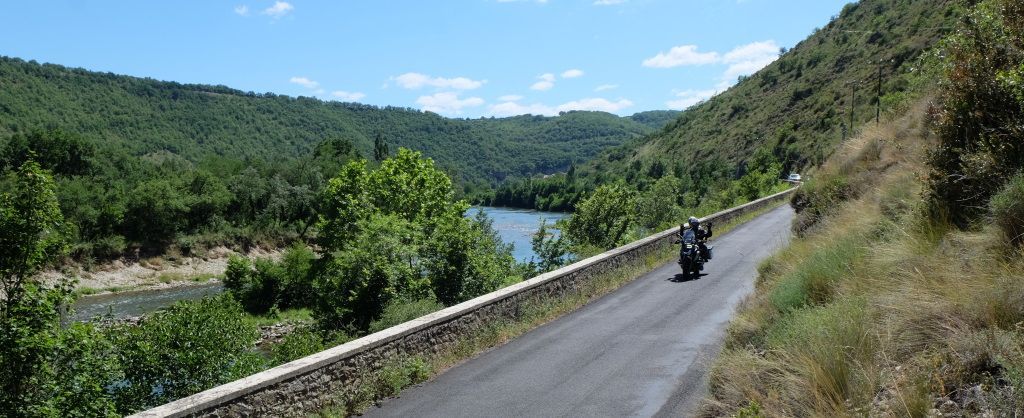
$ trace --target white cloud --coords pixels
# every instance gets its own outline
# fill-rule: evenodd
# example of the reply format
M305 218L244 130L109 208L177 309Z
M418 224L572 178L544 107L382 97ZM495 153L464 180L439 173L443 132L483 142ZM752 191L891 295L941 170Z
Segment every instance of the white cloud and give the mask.
M733 63L754 60L766 57L777 57L780 48L773 40L765 41L755 42L735 48L723 56L723 61L727 63Z
M554 87L554 82L556 78L554 74L550 73L546 73L537 77L540 81L534 83L530 88L531 90L544 91L549 90Z
M367 96L364 93L358 92L351 92L340 90L331 92L331 96L340 100L350 102L355 102Z
M613 5L622 4L628 1L629 0L597 0L592 4L597 5Z
M523 99L523 96L517 95L504 95L506 96L502 96L497 100L504 102L515 102Z
M249 7L246 5L239 5L234 8L234 13L235 13L241 16L248 16L249 14Z
M669 68L681 66L697 65L701 65L717 63L720 59L719 54L715 52L702 53L697 51L698 47L694 45L683 45L671 48L667 53L662 52L653 57L647 59L643 61L642 65L646 67L659 68Z
M291 77L289 81L294 84L298 84L309 89L315 89L319 86L318 82L311 80L305 77Z
M577 69L571 69L565 71L561 73L561 77L565 79L574 78L576 78L584 75L584 71Z
M684 110L692 106L710 98L718 94L719 90L688 90L676 93L677 99L666 102L666 105L671 109L680 110Z
M756 42L738 47L727 53L723 57L723 62L730 65L722 75L722 84L731 85L740 76L753 74L776 60L779 54L779 47L773 40L766 41Z
M625 99L620 99L614 102L603 98L586 98L559 105L556 109L560 111L581 110L610 112L611 113L617 112L625 108L633 106L633 102Z
M283 17L294 10L294 6L288 2L280 1L275 1L274 5L263 10L261 14L272 16L274 19Z
M417 99L416 103L422 106L422 110L438 113L459 115L462 109L468 107L476 107L485 104L484 100L478 97L471 97L464 99L459 99L459 93L453 92L442 92L427 96L422 96Z
M535 115L544 115L549 116L556 115L557 111L553 108L542 104L536 103L528 105L523 105L510 100L499 104L491 105L488 109L488 114L494 116L503 117L530 114Z
M618 88L620 86L617 84L604 84L597 86L594 90L595 92L599 92Z
M421 73L410 72L392 78L399 86L408 89L418 89L427 86L439 88L448 88L460 90L471 90L481 87L487 80L474 80L463 77L448 78L438 77L432 77Z
M541 103L525 104L521 104L514 101L507 101L489 106L487 114L494 116L503 117L527 114L551 116L557 115L561 112L574 111L574 110L589 111L617 112L625 108L633 106L633 102L625 99L620 99L616 101L612 101L602 98L585 98L578 100L572 101L556 106L549 106Z

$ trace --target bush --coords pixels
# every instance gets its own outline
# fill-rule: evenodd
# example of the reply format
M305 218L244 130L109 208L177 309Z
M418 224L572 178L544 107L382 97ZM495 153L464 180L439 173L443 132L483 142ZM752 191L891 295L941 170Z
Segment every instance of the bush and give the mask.
M124 379L111 387L119 413L126 414L165 403L251 374L262 369L265 361L253 348L259 333L255 325L245 321L241 305L227 294L216 297L177 303L165 310L145 318L138 326L124 325L111 328L109 333L115 344L116 357L124 371Z
M225 287L245 308L248 313L263 314L275 307L281 309L309 307L312 302L313 292L310 270L315 257L312 251L303 244L299 243L285 251L280 262L276 262L270 259L257 259L254 263L243 257L231 255L225 273Z
M283 364L324 350L326 347L324 340L321 334L310 328L300 328L285 336L282 342L271 347L271 362L275 365Z
M513 279L513 268L515 261L511 254L511 247L503 242L483 212L478 212L477 218L473 219L451 216L439 222L433 234L423 247L422 253L435 297L441 302L449 306L498 289Z
M1018 0L990 0L975 6L957 30L943 45L948 61L937 114L940 143L929 159L931 170L929 177L933 218L940 220L945 217L961 228L968 227L985 214L984 204L999 191L1005 181L1024 167L1024 95L1020 86L1024 76L1024 10Z
M574 244L588 245L605 249L610 249L620 245L635 220L636 196L637 192L627 185L621 182L601 186L589 197L583 201L577 206L577 210L570 219L566 232Z
M411 262L416 256L414 224L394 216L376 216L368 220L361 221L355 226L357 234L344 250L326 254L319 261L315 269L314 289L317 300L314 306L314 317L323 329L346 329L364 332L373 320L378 319L386 306L401 293L420 293L410 287L422 287L420 273Z
M993 197L990 203L990 209L994 222L1011 243L1016 246L1024 243L1024 174L1018 174L1007 183L1002 190Z

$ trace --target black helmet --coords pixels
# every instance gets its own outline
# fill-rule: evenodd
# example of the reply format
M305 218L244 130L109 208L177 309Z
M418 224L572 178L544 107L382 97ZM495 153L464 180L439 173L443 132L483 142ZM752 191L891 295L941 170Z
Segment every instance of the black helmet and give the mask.
M700 225L700 220L697 218L692 216L688 218L688 222L692 228L696 228Z

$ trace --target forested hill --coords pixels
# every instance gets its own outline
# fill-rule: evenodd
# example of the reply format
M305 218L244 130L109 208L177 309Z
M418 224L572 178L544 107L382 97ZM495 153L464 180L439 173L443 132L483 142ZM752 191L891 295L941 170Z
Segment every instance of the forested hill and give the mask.
M557 117L529 116L495 119L451 119L413 109L321 101L317 99L242 92L223 86L180 84L0 57L0 142L12 134L40 128L57 128L140 156L156 152L170 152L195 163L213 155L244 160L291 158L309 154L321 142L332 139L348 139L364 156L371 156L374 140L380 135L392 148L409 147L423 152L464 180L492 183L511 175L519 176L564 171L574 161L589 159L601 150L658 130L678 112L647 112L628 118L601 112L569 112Z
M908 74L919 69L919 57L947 33L960 14L958 2L951 0L865 0L845 6L840 14L758 73L742 79L731 89L687 110L661 132L609 151L582 168L599 176L603 173L615 173L626 178L643 177L655 167L664 167L692 175L697 165L733 176L743 173L742 167L760 148L769 151L788 169L801 169L821 163L844 137L844 129L849 129L851 104L855 104L854 130L875 119L877 80L881 69L882 112L901 113L905 91L910 88Z

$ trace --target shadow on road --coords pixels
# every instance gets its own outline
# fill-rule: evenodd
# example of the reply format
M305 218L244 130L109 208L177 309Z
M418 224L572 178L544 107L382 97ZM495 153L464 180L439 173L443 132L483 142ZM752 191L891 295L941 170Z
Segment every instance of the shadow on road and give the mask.
M700 273L696 276L692 276L688 277L681 273L678 273L673 276L665 280L675 283L681 283L699 280L699 279L709 274L706 273Z

